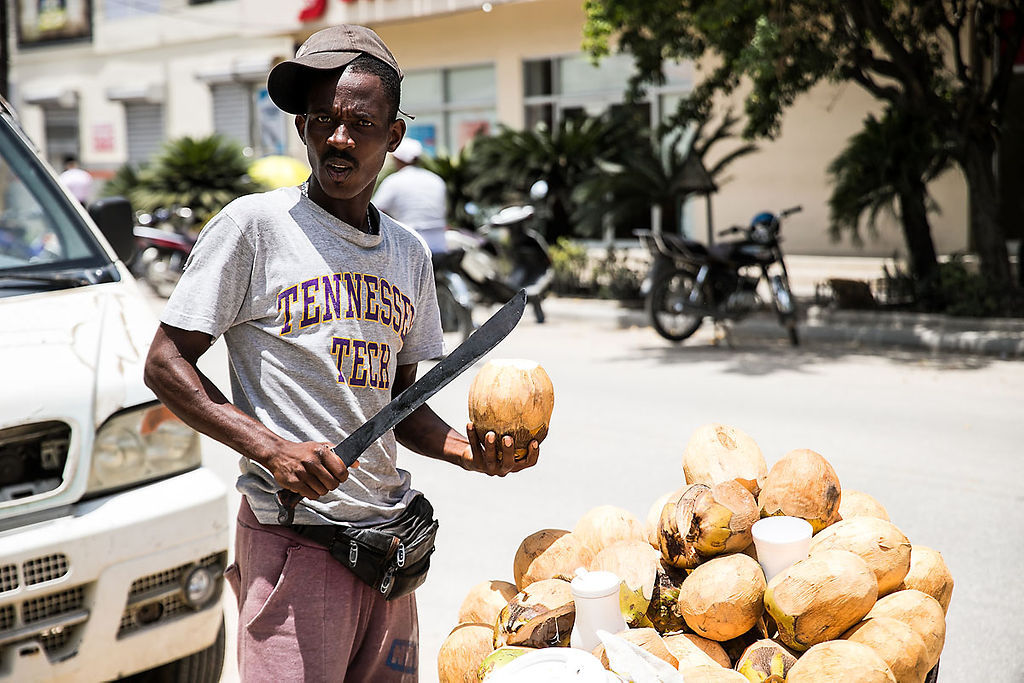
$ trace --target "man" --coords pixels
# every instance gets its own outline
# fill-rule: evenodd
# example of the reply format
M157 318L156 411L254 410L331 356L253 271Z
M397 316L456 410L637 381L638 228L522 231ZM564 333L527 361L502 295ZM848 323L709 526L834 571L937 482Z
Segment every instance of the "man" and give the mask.
M441 177L419 165L423 145L416 140L406 136L392 154L397 170L384 178L374 194L373 202L376 207L401 223L417 231L424 239L433 255L446 253L445 232L447 224L447 196L445 182Z
M81 168L75 155L68 154L63 157L63 170L59 177L62 183L81 204L85 205L91 199L93 184L93 177L89 172Z
M344 25L317 32L300 47L295 58L275 66L268 79L268 92L277 106L293 115L313 172L305 185L248 196L232 202L204 228L163 314L146 363L146 382L167 406L190 425L241 453L238 487L243 495L236 530L235 562L225 571L239 601L238 666L243 680L373 681L416 680L417 629L414 593L389 601L296 529L329 525L375 526L398 518L418 493L411 489L409 473L396 467L397 442L420 454L500 477L536 464L539 446L533 442L524 461L515 461L511 438L477 434L470 423L464 436L425 405L368 448L350 470L331 449L415 380L418 362L439 355L442 343L429 254L419 238L369 204L375 181L387 155L402 141L406 125L398 116L401 70L378 35L363 27ZM233 404L197 367L198 358L223 334L229 352ZM278 526L275 493L282 487L306 497L294 512L296 527Z

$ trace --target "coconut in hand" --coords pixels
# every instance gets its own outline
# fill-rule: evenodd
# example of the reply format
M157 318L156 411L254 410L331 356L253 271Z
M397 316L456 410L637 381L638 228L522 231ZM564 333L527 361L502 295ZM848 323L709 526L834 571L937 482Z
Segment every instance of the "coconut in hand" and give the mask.
M469 416L478 435L482 436L492 430L500 440L506 435L513 437L516 461L526 457L530 442L534 440L541 442L547 435L553 407L553 386L545 370L536 361L521 359L495 359L489 361L478 371L470 387L468 403Z

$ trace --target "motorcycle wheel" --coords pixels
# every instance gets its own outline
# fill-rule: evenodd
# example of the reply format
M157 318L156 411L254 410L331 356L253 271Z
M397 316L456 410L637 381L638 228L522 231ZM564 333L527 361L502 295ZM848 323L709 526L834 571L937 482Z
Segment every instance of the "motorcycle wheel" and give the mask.
M653 284L647 300L647 312L652 325L659 335L671 341L681 341L693 335L703 322L704 315L687 310L686 305L695 284L694 276L690 272L683 270L675 270L660 277Z
M446 351L468 338L475 328L472 316L472 311L465 308L461 305L447 286L440 282L436 284L436 293L442 328L444 334Z
M799 336L796 323L797 319L796 305L789 284L787 274L777 276L777 281L771 284L776 310L778 314L780 323L785 327L791 346L799 346Z

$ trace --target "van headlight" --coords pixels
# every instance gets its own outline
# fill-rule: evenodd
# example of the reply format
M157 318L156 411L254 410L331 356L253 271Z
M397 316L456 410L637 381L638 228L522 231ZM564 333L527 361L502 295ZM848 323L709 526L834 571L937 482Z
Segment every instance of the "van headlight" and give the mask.
M163 404L152 404L145 407L125 411L112 417L99 429L93 449L87 493L92 494L159 478L198 467L202 463L198 433L175 416Z

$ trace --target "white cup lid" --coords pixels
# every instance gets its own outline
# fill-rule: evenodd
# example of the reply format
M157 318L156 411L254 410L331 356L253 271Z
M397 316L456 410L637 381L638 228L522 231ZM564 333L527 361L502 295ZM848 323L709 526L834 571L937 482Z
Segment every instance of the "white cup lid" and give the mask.
M754 540L775 544L797 543L812 537L813 526L803 518L788 516L774 516L761 519L753 524L751 530Z
M608 571L586 571L579 568L571 582L571 590L574 596L580 598L591 598L604 597L618 592L618 588L621 581L617 575Z

